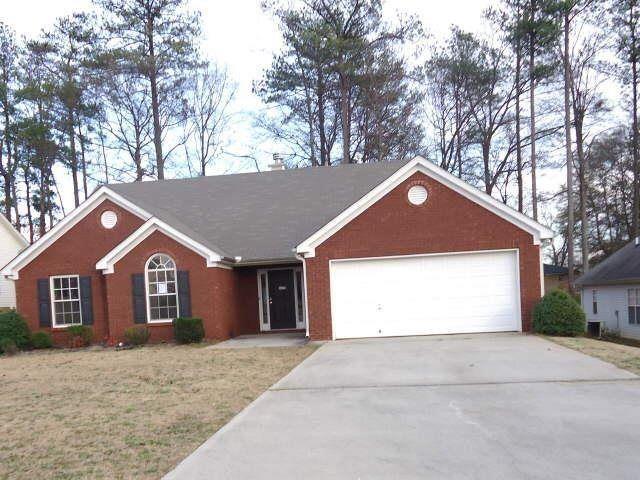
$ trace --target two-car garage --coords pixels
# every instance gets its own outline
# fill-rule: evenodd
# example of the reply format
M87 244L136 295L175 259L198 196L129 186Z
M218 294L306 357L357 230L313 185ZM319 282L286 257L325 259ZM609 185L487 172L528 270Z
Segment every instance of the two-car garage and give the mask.
M518 250L504 250L332 260L330 265L331 311L334 339L346 338L511 331L521 331L519 271L518 266Z

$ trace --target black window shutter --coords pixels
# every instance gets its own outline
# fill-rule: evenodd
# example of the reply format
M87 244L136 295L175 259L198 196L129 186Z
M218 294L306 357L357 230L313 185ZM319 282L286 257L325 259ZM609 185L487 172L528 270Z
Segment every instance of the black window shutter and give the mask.
M146 306L145 279L144 274L141 273L137 274L132 274L132 289L133 307L134 323L141 324L147 323Z
M91 276L84 276L79 278L81 307L82 323L85 325L93 325L92 293Z
M37 279L38 298L39 312L39 323L40 327L51 327L51 312L50 289L49 278Z
M178 271L177 274L178 289L179 311L179 315L182 317L191 317L191 298L190 294L189 271Z

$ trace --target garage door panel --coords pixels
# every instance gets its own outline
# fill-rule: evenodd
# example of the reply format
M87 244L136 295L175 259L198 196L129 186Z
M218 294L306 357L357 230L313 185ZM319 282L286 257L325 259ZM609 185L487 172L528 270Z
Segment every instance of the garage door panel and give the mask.
M386 258L376 259L337 261L331 263L331 294L334 334L336 338L482 332L520 330L519 295L517 272L517 257L514 251L501 251Z

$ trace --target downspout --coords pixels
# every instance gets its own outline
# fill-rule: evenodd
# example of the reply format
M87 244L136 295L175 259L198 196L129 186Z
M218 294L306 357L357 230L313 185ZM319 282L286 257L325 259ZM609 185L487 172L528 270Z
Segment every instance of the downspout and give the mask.
M305 257L296 253L295 255L297 259L301 260L303 265L303 279L304 283L303 298L303 309L305 321L305 326L306 332L305 334L306 338L310 338L309 327L308 302L307 284L308 286L307 277L307 273Z

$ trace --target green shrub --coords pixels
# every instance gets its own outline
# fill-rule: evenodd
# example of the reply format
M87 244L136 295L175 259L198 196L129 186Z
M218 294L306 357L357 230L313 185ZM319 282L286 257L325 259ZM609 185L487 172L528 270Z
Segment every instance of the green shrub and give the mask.
M52 337L49 333L42 331L34 332L31 337L31 341L33 348L38 349L44 349L51 348L53 345Z
M29 328L24 319L14 310L10 310L2 313L0 313L0 339L11 339L18 349L30 348L30 341L31 337Z
M6 355L13 355L18 352L18 348L15 343L13 339L9 338L0 338L0 352Z
M549 335L570 336L584 335L586 322L586 316L580 305L567 293L561 290L554 290L544 296L534 309L533 314L533 326L535 332Z
M181 317L175 319L173 323L174 327L174 337L177 343L185 344L188 343L199 343L204 337L204 329L202 319L189 317Z
M147 327L137 326L125 329L124 336L128 344L137 346L146 344L149 339L150 335L150 331Z
M93 332L91 328L87 326L81 325L74 325L72 326L68 326L66 330L69 337L69 346L72 348L76 348L90 345L93 338Z

